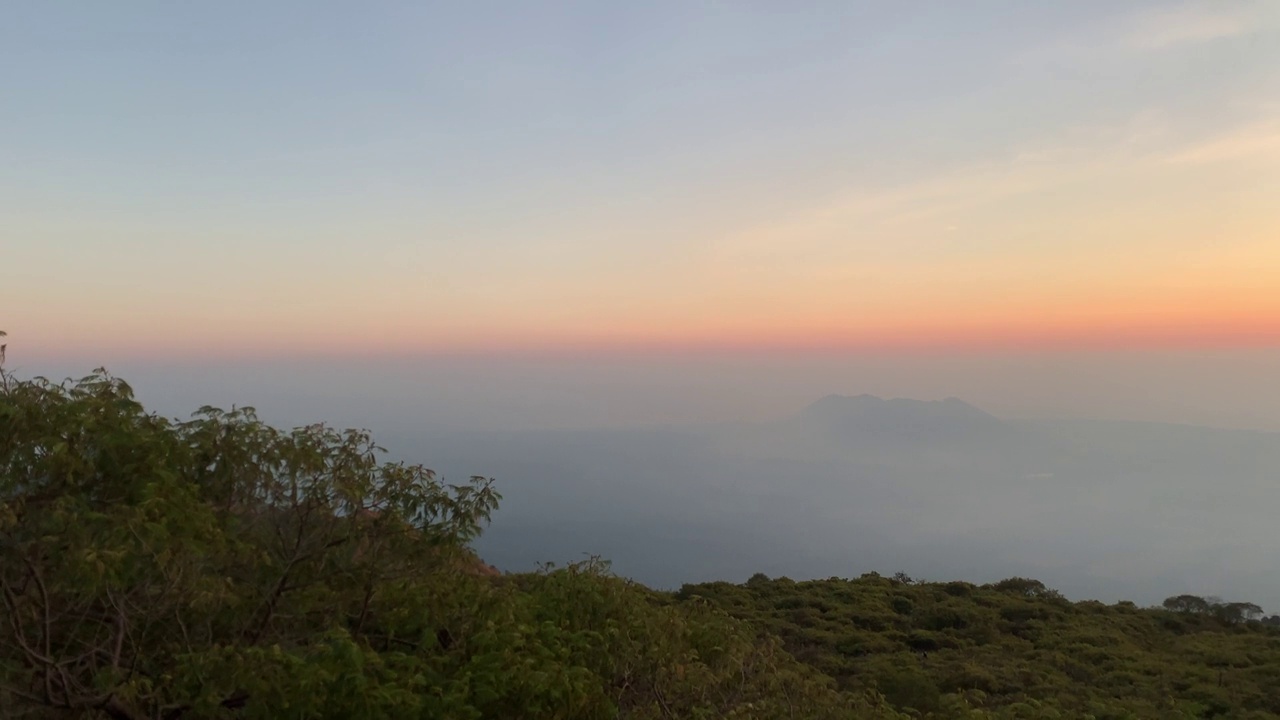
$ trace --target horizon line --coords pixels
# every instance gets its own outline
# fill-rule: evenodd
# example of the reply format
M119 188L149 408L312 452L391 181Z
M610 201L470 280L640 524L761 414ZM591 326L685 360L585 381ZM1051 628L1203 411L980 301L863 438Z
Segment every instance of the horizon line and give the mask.
M828 331L746 334L695 337L642 335L610 337L586 333L568 337L496 341L456 340L433 345L426 342L355 342L339 338L325 342L299 336L294 343L276 341L266 348L249 337L244 343L175 343L153 348L126 338L93 349L88 345L59 344L42 348L23 347L22 333L10 332L7 338L10 368L21 362L80 362L91 354L101 363L146 361L183 362L206 360L213 362L343 360L487 359L518 358L538 360L709 357L725 355L775 356L796 354L810 356L925 354L942 352L959 355L1186 351L1280 348L1280 321L1259 322L1119 323L1101 327L1083 323L1051 329L1040 326L996 324L851 332Z

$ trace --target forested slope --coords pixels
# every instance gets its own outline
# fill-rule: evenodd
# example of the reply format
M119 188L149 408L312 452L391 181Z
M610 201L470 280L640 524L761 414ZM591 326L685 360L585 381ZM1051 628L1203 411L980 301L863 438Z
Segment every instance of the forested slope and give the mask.
M1280 633L1275 618L1256 619L1258 608L1247 603L1222 603L1184 596L1166 601L1172 609L1143 609L1128 603L1070 602L1035 580L1015 578L982 587L963 582L916 583L901 574L893 579L872 574L857 578L800 582L756 576L744 585L715 583L683 587L678 597L703 599L783 640L784 646L803 662L836 679L844 690L878 689L897 707L929 716L953 717L961 704L989 710L999 717L1144 718L1206 717L1257 718L1280 716Z

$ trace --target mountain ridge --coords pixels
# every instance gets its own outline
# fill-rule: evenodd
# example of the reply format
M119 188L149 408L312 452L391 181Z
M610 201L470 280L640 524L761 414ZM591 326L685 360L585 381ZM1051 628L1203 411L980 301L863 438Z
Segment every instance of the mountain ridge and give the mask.
M853 439L859 437L880 441L925 440L930 442L967 438L979 435L988 436L1008 431L1010 427L1005 421L959 398L949 397L942 400L919 400L907 398L886 399L868 394L853 396L829 394L803 408L793 419L802 429L830 437Z
M948 396L940 400L924 400L902 397L883 398L874 394L845 395L831 392L806 406L801 412L882 412L913 413L955 417L969 417L996 420L995 416L960 398L953 396Z

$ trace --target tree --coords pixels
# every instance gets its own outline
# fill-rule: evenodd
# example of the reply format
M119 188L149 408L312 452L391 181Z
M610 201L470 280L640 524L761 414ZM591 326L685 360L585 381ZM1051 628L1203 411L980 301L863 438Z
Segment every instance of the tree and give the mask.
M1202 597L1184 594L1167 598L1162 604L1163 608L1174 612L1203 614L1210 615L1224 622L1233 623L1256 619L1263 614L1263 609L1254 603L1240 602L1227 602L1217 596Z
M1222 603L1214 606L1214 615L1224 622L1233 623L1254 619L1262 614L1262 608L1255 604L1244 602L1233 602L1229 603Z
M1209 602L1203 598L1192 595L1185 594L1168 598L1162 602L1162 607L1173 612L1196 613L1205 613L1209 612L1211 608Z
M1047 588L1043 582L1034 579L1018 577L1011 577L996 583L992 586L996 591L1029 597L1044 597L1057 598L1061 597L1057 591Z
M500 499L489 481L478 477L463 486L446 486L424 467L379 461L381 450L364 431L338 431L319 425L284 432L265 426L249 408L225 412L205 407L189 422L172 422L145 412L126 383L99 371L76 382L17 381L6 374L0 395L0 603L0 704L36 712L107 716L119 720L207 715L220 708L293 706L295 714L328 702L325 712L343 712L342 692L283 695L295 683L272 686L283 674L348 674L374 687L382 682L366 651L394 630L406 596L421 593L410 609L430 610L432 578L470 563L466 549ZM408 707L417 702L405 688L383 684L385 707Z

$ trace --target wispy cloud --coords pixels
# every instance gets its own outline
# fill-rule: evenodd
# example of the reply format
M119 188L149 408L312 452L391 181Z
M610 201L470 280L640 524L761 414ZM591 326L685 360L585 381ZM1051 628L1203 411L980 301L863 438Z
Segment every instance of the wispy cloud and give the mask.
M1138 14L1131 17L1122 36L1122 46L1135 50L1161 50L1177 46L1198 44L1246 34L1257 28L1258 20L1250 4L1239 2L1194 2Z
M857 258L868 260L892 252L884 238L902 232L905 227L929 227L938 237L959 227L949 218L949 213L1038 190L1054 171L1035 165L992 163L978 165L894 187L868 187L838 192L779 221L725 237L714 246L715 266L721 270L753 270L772 274L792 263L809 269L815 266L835 266Z
M1166 158L1167 162L1175 164L1206 164L1247 159L1273 158L1280 154L1280 123L1273 122L1257 124L1241 128L1185 147L1171 154Z
M1280 5L1271 0L1190 0L1186 2L1167 2L1158 7L1126 12L1119 10L1087 31L1074 31L1037 47L1022 58L1033 65L1048 60L1077 62L1116 62L1119 56L1196 48L1209 43L1242 38L1280 27Z
M1146 110L1116 125L1070 127L1037 143L1010 148L986 161L894 186L850 188L796 207L790 215L722 237L711 248L710 265L721 275L772 283L802 277L818 285L861 268L869 273L890 268L900 276L929 272L929 258L944 255L954 264L991 262L1005 267L1016 256L1032 263L1077 252L1064 227L1078 227L1096 237L1132 225L1133 219L1109 200L1135 184L1150 189L1181 173L1201 173L1198 166L1222 162L1271 162L1280 156L1280 123L1262 119L1199 133L1156 110ZM1202 210L1186 207L1166 213L1189 218L1187 228ZM1033 205L1041 220L1030 224L1025 213ZM972 247L972 252L956 253L958 247ZM997 253L983 261L980 253Z
M834 268L853 261L877 261L892 255L904 256L906 246L951 244L956 241L945 236L958 233L962 220L976 213L999 225L1000 207L1007 207L1018 198L1051 192L1053 188L1107 177L1167 159L1176 133L1163 112L1145 109L1120 124L1073 126L1031 144L1011 148L976 163L894 186L869 186L836 191L771 223L726 236L714 245L715 266L722 270L753 270L772 273L789 263L811 267L816 264ZM973 230L973 222L964 222L965 231Z
M1013 160L1014 164L1059 164L1077 162L1091 158L1107 157L1113 161L1141 156L1165 145L1176 136L1176 127L1166 113L1157 108L1137 112L1125 122L1109 124L1083 124L1062 128L1055 137L1048 137L1035 144L1017 148Z

